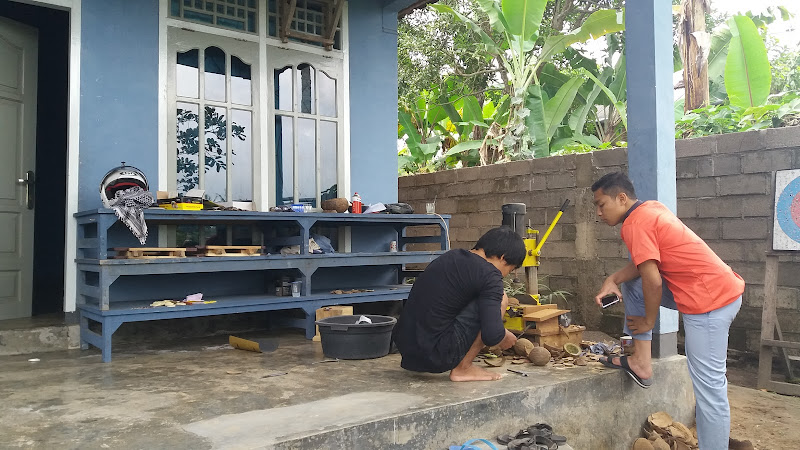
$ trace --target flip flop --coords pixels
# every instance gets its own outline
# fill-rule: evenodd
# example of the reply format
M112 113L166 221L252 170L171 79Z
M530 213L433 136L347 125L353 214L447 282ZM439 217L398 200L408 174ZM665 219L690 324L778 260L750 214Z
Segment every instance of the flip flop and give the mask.
M498 450L497 447L490 442L485 439L473 439L466 442L462 445L454 445L449 447L449 450L483 450L477 446L472 444L476 442L482 442L488 445L491 450Z
M559 435L553 433L553 427L546 423L537 423L527 428L527 432L532 436L540 435L548 438L554 442L558 444L564 443L568 440L565 436Z
M625 368L620 365L615 364L611 361L612 357L606 357L599 359L599 362L606 367L607 367L615 369L620 369L625 370L623 369Z
M652 383L652 378L644 379L638 376L630 367L627 361L627 356L623 356L619 358L621 367L633 380L637 384L641 387L645 389L649 388Z
M507 446L508 450L557 450L559 445L548 437L541 435L519 439L516 439L508 443Z

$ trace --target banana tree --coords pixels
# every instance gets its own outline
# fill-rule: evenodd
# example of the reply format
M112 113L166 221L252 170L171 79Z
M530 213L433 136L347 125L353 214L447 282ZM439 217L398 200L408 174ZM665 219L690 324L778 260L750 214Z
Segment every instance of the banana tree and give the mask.
M625 29L622 13L612 10L603 10L593 13L581 27L565 35L552 36L546 39L543 46L537 52L536 45L539 35L539 30L547 0L477 0L491 27L502 36L501 42L495 42L488 33L472 20L447 5L437 4L429 6L438 12L451 14L463 22L480 38L481 44L488 57L498 60L508 75L510 99L510 111L508 123L497 135L502 137L498 144L510 159L545 156L549 154L550 141L574 100L581 83L573 82L562 87L553 98L545 98L538 76L539 69L554 56L573 44Z

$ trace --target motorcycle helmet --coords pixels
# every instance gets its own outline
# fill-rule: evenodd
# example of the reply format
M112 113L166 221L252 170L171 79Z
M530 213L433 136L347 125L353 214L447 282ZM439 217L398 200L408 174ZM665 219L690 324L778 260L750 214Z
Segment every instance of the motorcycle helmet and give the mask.
M148 183L144 173L135 167L126 165L124 160L121 165L112 169L104 176L100 185L100 193L101 199L105 208L111 208L110 201L115 198L116 193L136 186L140 187L145 191L149 191Z

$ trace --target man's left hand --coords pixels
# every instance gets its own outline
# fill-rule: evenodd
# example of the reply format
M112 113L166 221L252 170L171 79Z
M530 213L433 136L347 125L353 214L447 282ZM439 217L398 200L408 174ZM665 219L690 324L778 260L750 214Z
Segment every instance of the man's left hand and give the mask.
M640 316L626 316L628 329L634 334L639 334L644 333L653 329L655 325L655 321L649 321L646 317Z

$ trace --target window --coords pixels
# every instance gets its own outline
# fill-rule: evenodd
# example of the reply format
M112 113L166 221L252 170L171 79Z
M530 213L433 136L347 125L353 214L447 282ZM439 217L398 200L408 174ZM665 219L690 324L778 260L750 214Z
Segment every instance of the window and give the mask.
M341 65L321 58L313 58L309 55L304 55L302 60L291 52L274 48L269 53L272 86L271 119L267 126L272 126L275 143L275 162L276 204L309 203L316 207L322 200L338 197L340 151L341 147L340 80Z
M268 0L268 10L267 15L269 36L280 37L285 43L290 40L322 46L329 50L333 48L341 51L341 17L344 0Z
M257 33L258 1L254 0L170 0L170 15L177 18L210 25L253 33Z
M214 202L253 201L253 158L255 137L254 120L254 65L249 60L256 59L245 48L254 45L212 36L207 37L217 45L206 45L201 42L194 48L174 48L171 53L171 83L174 94L174 112L172 156L175 178L170 183L170 189L182 194L192 189L205 189L205 198ZM174 34L198 34L174 30Z

